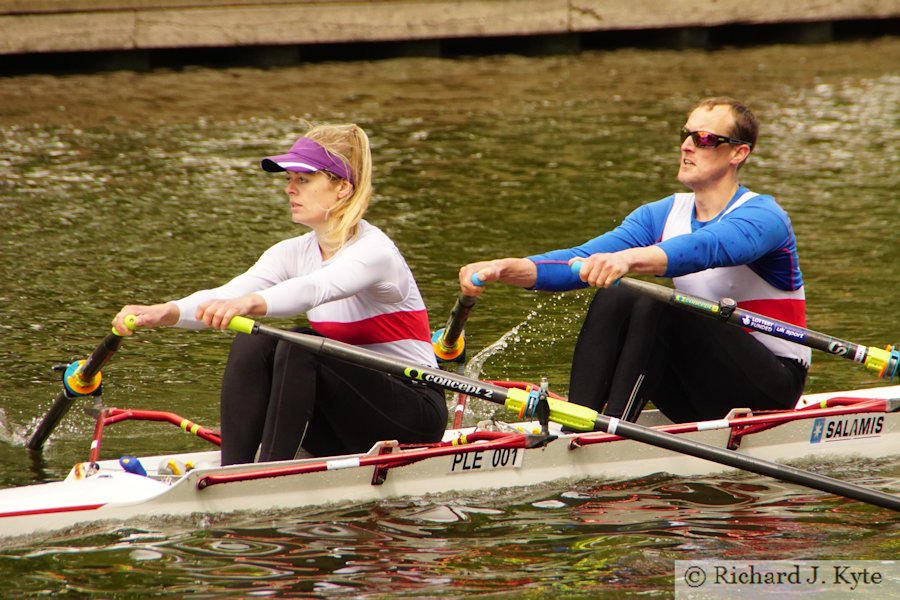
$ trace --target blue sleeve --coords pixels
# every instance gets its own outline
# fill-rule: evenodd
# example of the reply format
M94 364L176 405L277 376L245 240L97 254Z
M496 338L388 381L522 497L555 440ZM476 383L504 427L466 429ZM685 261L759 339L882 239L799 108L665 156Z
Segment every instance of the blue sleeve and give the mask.
M571 258L578 257L585 258L593 254L615 252L634 247L646 247L656 243L661 239L663 227L674 200L674 195L637 208L617 227L576 247L556 250L527 257L537 266L537 280L532 289L546 291L565 291L587 287L570 268L567 263Z
M674 237L658 244L666 253L668 261L665 277L675 277L717 267L725 267L746 264L751 265L775 251L782 249L795 250L795 241L787 215L777 204L772 196L760 196L725 215L721 220L709 223L689 234Z

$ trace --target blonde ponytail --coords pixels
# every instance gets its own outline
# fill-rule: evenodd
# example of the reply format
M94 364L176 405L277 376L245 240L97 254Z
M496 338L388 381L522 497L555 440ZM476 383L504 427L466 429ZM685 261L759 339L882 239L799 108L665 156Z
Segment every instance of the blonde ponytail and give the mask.
M368 136L363 129L354 124L327 124L313 127L304 136L320 144L328 153L342 161L348 166L354 180L352 193L340 201L331 208L329 215L330 228L323 234L319 233L319 244L331 253L339 251L358 232L358 225L369 205L372 194L372 159Z

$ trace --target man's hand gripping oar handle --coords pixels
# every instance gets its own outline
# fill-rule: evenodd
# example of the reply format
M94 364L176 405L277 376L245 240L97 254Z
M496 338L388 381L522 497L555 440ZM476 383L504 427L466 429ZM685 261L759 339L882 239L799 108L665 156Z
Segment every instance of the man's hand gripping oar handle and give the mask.
M862 364L870 371L885 379L891 380L900 370L900 347L888 346L884 349L869 347L840 339L792 324L739 308L734 300L727 298L715 302L680 292L667 287L635 279L621 278L616 284L660 301L740 327L799 344ZM570 266L577 275L580 271L582 261L575 260Z
M53 431L68 411L77 398L93 394L100 388L102 377L101 370L122 344L122 336L113 329L95 349L87 359L75 361L68 365L63 376L63 389L26 444L26 447L32 450L40 450ZM130 329L135 330L135 315L128 315L124 321Z

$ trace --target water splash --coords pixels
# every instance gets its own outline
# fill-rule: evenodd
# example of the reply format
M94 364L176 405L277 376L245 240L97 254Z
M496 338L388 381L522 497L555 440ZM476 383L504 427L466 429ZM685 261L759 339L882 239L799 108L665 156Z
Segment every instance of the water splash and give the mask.
M8 424L8 420L5 411L0 407L0 442L13 443L14 439L14 435L10 428Z
M523 321L505 333L497 340L480 351L466 364L465 371L466 376L479 379L484 363L491 357L508 349L510 341L520 342L519 330L539 314L536 310L529 313Z

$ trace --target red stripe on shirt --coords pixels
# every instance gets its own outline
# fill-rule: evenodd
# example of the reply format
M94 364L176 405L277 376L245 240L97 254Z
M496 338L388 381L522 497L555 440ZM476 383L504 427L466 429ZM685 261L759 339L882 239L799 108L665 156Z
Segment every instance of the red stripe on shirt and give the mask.
M740 308L795 325L802 327L806 327L805 300L789 299L762 299L754 300L740 301L738 304Z
M326 337L354 345L364 345L394 342L404 340L414 340L430 342L431 337L429 323L426 309L418 311L404 311L385 314L357 321L347 322L310 321L312 328Z

